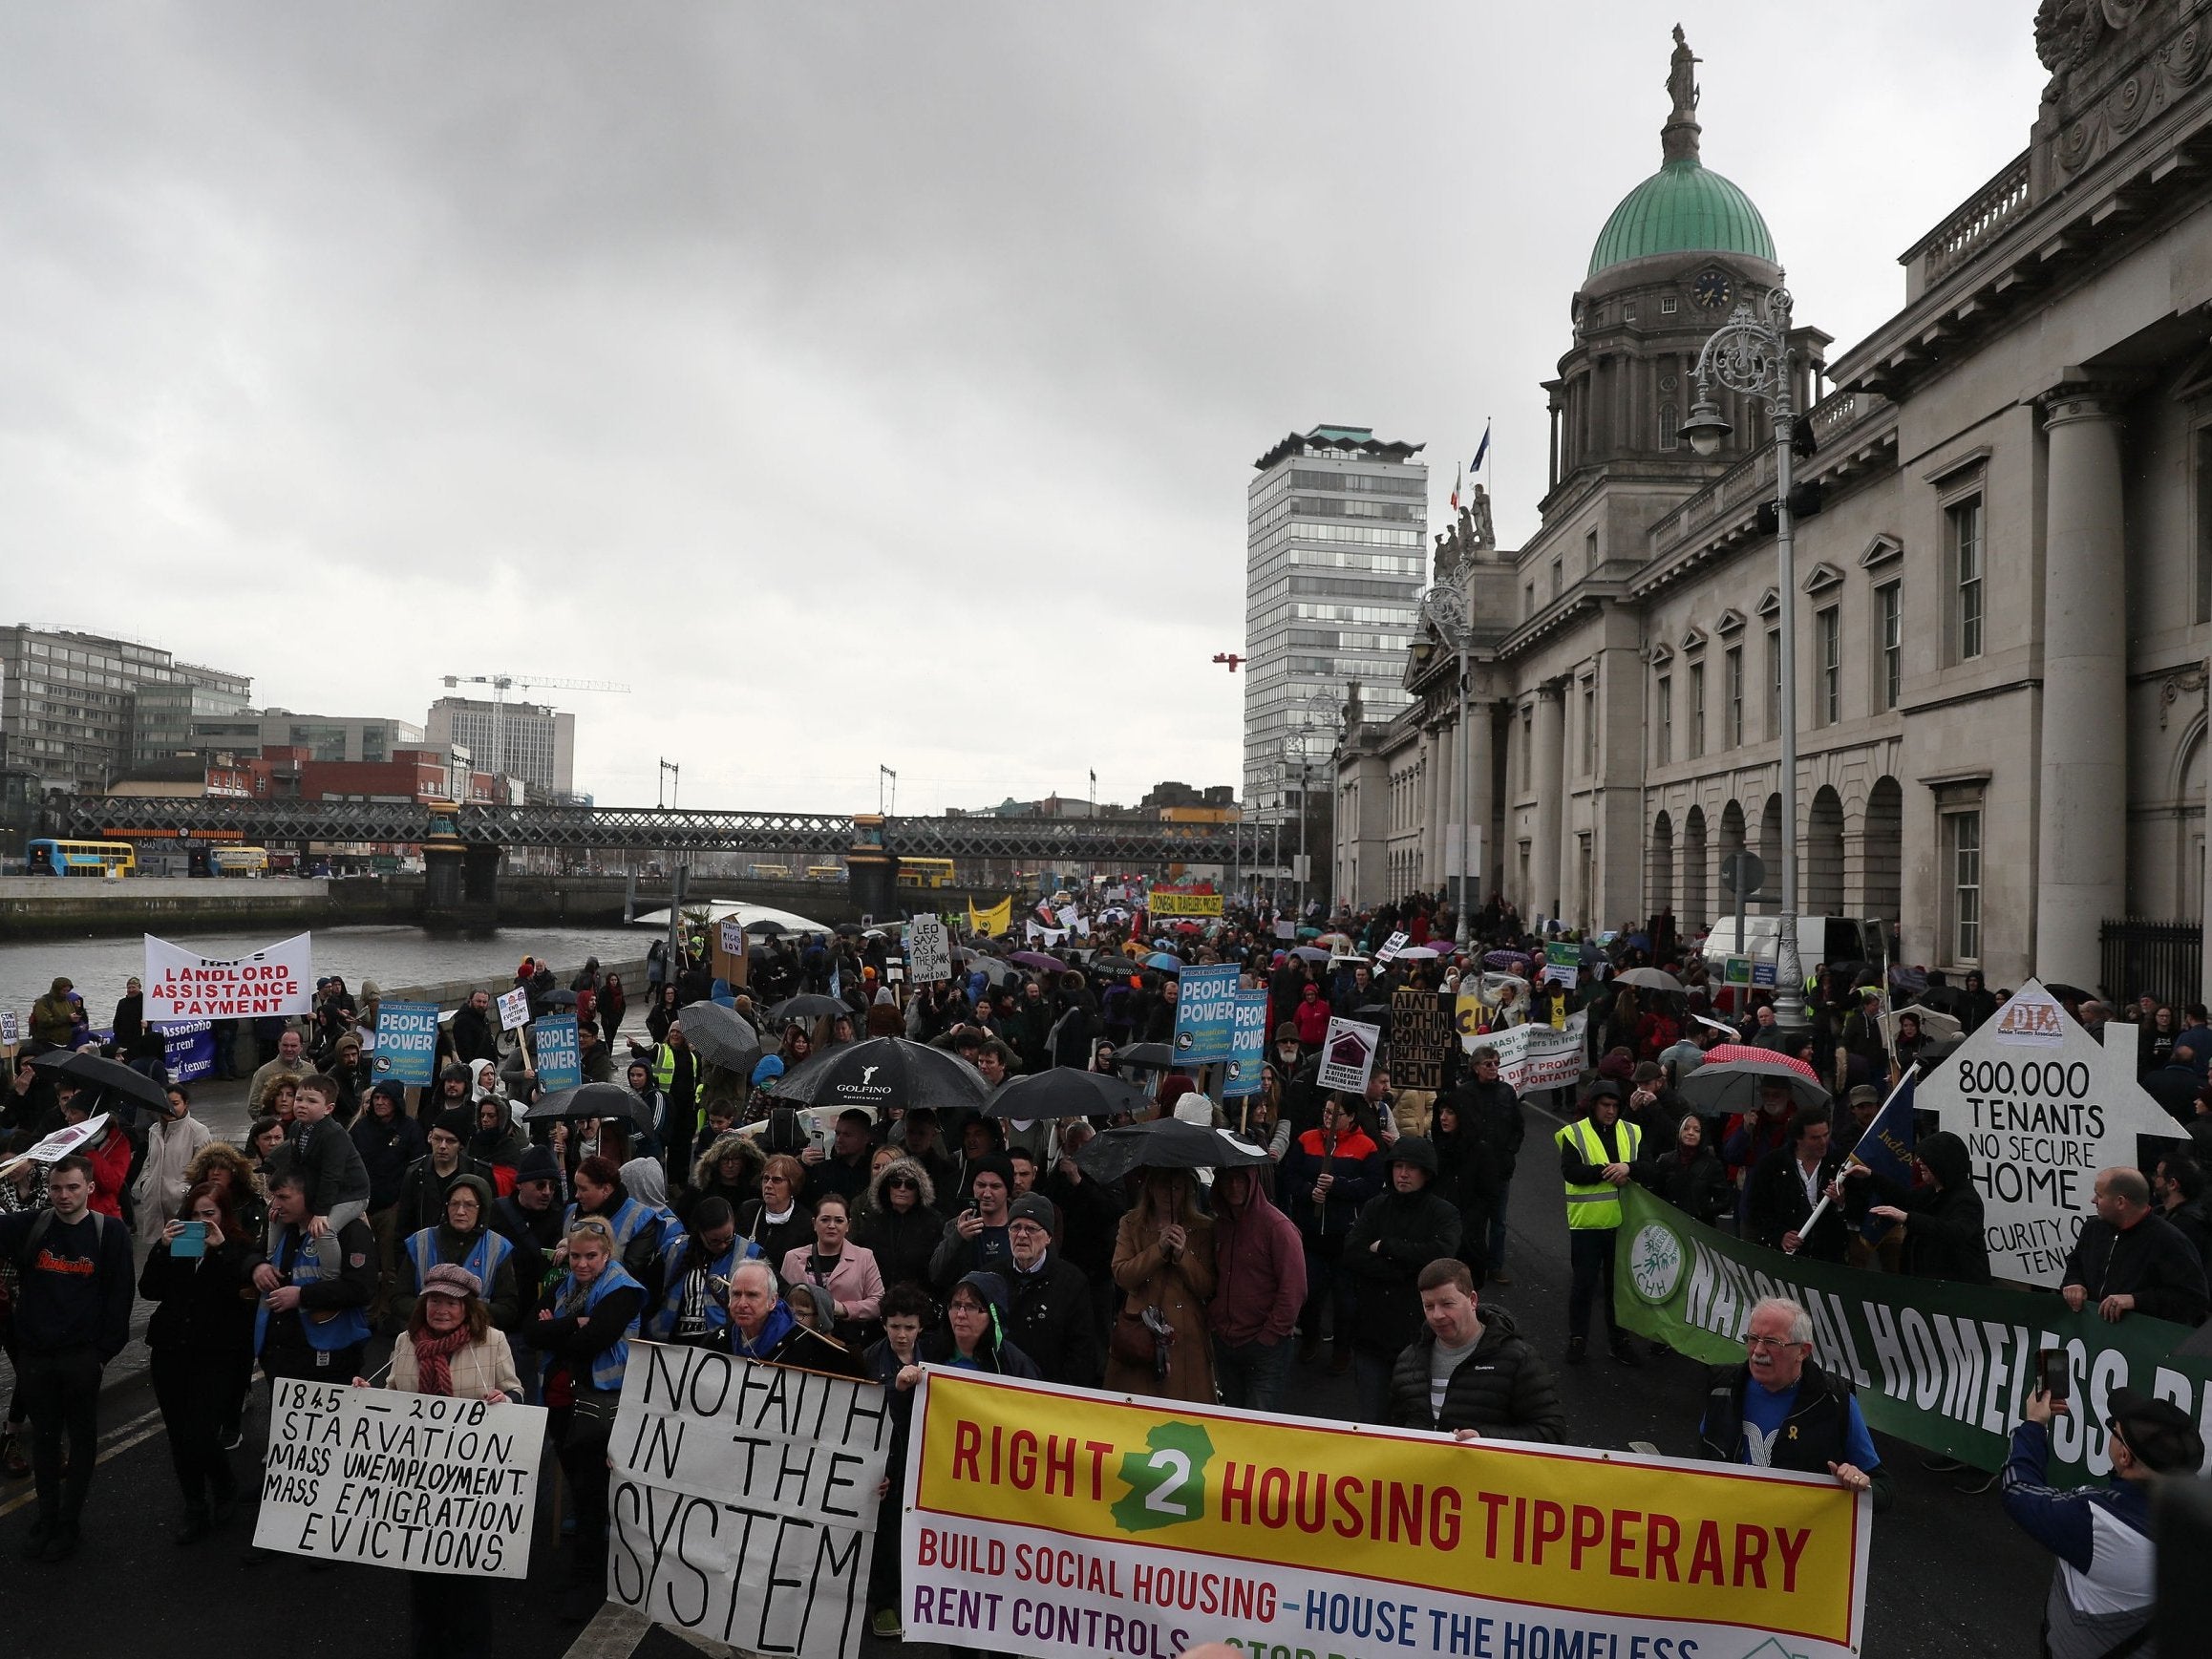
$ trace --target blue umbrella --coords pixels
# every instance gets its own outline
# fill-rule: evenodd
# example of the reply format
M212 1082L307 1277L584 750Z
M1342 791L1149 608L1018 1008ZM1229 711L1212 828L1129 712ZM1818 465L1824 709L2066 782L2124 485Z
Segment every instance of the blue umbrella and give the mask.
M1146 966L1152 968L1166 971L1180 971L1185 965L1180 958L1165 952L1155 952L1146 957Z

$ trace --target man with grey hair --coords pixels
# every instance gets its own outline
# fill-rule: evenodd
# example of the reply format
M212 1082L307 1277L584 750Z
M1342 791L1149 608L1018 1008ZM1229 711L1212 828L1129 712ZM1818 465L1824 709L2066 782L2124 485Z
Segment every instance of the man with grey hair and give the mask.
M1746 1322L1746 1363L1714 1372L1700 1430L1700 1453L1709 1459L1809 1473L1828 1473L1851 1492L1872 1492L1875 1510L1887 1509L1893 1495L1892 1479L1882 1465L1847 1378L1823 1370L1812 1356L1814 1329L1809 1313L1796 1301L1777 1297L1758 1301Z
M2067 1260L2062 1279L2062 1296L2071 1310L2078 1312L2093 1303L2106 1322L2116 1323L2132 1311L2191 1327L2202 1323L2209 1308L2204 1265L2186 1237L2162 1216L2152 1212L2150 1185L2138 1169L2116 1165L2097 1172L2094 1189L2095 1217L2085 1223Z
M759 1258L750 1258L734 1266L729 1277L728 1323L710 1334L705 1346L759 1363L790 1367L856 1378L863 1374L858 1357L832 1337L799 1323L781 1296L776 1273Z

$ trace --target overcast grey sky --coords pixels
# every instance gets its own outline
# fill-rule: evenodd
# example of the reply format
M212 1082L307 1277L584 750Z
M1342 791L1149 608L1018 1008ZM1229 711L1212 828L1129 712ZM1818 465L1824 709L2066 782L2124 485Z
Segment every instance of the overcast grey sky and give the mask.
M1492 415L1500 537L1516 544L1535 528L1547 436L1541 382L1567 345L1568 303L1606 213L1658 160L1670 27L1680 17L1702 64L1704 157L1764 209L1805 321L1850 344L1903 300L1898 254L2024 146L2039 86L2029 0L1862 0L1847 5L1266 4L54 5L7 0L0 7L0 527L14 620L121 632L254 676L260 702L420 720L443 674L514 670L628 682L633 695L559 694L579 715L579 784L608 804L652 798L658 756L681 761L686 804L840 810L873 806L879 762L898 769L903 811L1059 791L1130 800L1163 776L1203 785L1237 777L1242 687L1208 659L1242 646L1244 501L1252 459L1287 431L1337 421L1428 444L1436 508Z

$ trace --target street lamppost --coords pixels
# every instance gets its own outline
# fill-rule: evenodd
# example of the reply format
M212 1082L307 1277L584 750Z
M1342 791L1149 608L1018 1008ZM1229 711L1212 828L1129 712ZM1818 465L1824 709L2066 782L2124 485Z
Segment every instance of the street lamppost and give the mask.
M1445 580L1422 594L1419 609L1445 646L1456 654L1457 727L1458 749L1456 767L1458 799L1457 813L1459 832L1451 878L1456 918L1454 943L1462 947L1471 942L1468 886L1472 851L1472 747L1468 707L1469 659L1473 632L1464 614L1462 591L1457 583L1465 567L1462 563L1445 574Z
M1797 925L1799 870L1797 797L1797 698L1793 540L1793 432L1796 415L1789 338L1793 300L1785 287L1776 286L1755 309L1748 296L1704 344L1696 369L1697 396L1680 432L1699 457L1713 457L1733 429L1712 395L1712 383L1765 403L1770 410L1776 471L1779 652L1780 796L1783 835L1780 914L1777 927L1776 1023L1795 1032L1807 1027Z

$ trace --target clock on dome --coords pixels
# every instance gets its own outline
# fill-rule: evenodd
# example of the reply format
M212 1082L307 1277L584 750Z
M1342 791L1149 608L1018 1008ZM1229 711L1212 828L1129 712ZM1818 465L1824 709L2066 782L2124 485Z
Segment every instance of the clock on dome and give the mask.
M1694 279L1691 286L1691 297L1696 305L1710 310L1716 310L1727 306L1733 298L1733 284L1725 272L1716 268L1709 268Z

